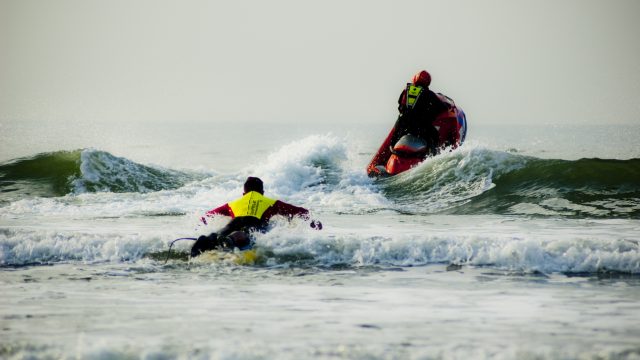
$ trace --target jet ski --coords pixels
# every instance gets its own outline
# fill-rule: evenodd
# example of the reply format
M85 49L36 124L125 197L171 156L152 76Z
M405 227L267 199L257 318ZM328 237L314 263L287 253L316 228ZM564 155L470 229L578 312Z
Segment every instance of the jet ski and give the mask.
M414 167L422 162L427 158L438 154L440 150L446 147L453 149L461 145L466 137L467 125L465 113L452 99L442 94L436 94L442 102L447 105L447 109L438 115L432 123L439 135L438 144L429 144L427 140L411 134L404 135L394 144L390 144L395 131L395 126L390 132L367 167L367 172L370 177L384 177L397 175Z

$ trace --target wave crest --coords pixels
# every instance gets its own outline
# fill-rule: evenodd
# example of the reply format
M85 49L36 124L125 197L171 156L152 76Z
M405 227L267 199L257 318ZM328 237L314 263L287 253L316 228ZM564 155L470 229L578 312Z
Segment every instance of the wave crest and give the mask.
M73 193L112 192L137 192L142 193L179 188L192 179L187 174L173 170L156 168L139 164L122 157L118 157L106 152L94 150L83 150L80 156L80 168L81 176L72 181Z
M39 154L32 157L17 159L0 165L0 188L3 200L8 201L26 197L55 197L73 194L100 192L138 192L142 193L163 190L175 189L196 178L196 176L177 171L153 167L139 164L125 158L115 156L107 152L91 149L63 151Z

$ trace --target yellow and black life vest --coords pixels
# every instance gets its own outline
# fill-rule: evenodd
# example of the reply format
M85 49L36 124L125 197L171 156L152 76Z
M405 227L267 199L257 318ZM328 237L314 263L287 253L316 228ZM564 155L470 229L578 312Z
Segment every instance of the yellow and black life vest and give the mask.
M406 108L408 109L412 109L415 105L419 97L422 93L424 88L420 86L416 86L409 83L407 84L406 95Z
M257 192L252 191L242 195L244 196L227 204L231 209L235 217L249 216L261 219L264 212L276 202L276 200L268 198Z

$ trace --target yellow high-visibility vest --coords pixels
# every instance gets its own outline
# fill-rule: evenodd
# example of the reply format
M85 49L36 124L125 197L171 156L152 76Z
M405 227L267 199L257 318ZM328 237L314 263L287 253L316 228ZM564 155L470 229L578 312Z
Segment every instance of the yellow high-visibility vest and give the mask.
M257 192L252 191L247 193L238 199L228 203L228 205L231 209L235 217L250 216L260 219L266 210L274 204L276 200L268 198Z
M406 106L408 109L412 109L417 101L423 90L423 87L419 86L415 86L409 83L408 85L407 83L406 98Z

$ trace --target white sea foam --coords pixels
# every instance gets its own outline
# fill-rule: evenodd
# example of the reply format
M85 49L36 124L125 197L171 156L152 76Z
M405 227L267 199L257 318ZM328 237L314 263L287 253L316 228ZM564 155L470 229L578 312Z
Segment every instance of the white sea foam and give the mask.
M614 225L607 222L591 224L588 232L578 234L573 230L583 225L579 221L558 223L554 221L539 220L537 226L545 227L544 231L533 231L530 224L514 224L498 227L494 224L475 223L457 224L447 231L445 224L458 221L452 217L438 217L430 219L444 228L432 228L426 233L409 224L399 227L390 220L374 223L369 226L337 227L325 219L325 228L322 232L310 229L306 223L299 221L289 224L278 220L270 233L256 235L256 244L266 266L310 266L329 267L338 265L350 267L375 266L419 266L431 264L454 264L487 267L518 272L565 273L587 273L614 271L638 274L640 270L640 247L638 239L633 235L636 230L634 222L623 221L615 223L617 234L608 234L607 229ZM181 229L187 234L194 230L193 223L184 218L173 220L168 226L154 226L141 233L127 230L127 225L115 232L98 226L115 225L109 222L100 223L92 229L44 229L36 227L26 230L4 230L0 235L0 265L17 265L41 262L49 263L75 261L86 262L127 262L140 260L147 254L167 249L167 243L179 234L171 229ZM219 216L207 227L197 228L198 234L213 231L227 221ZM351 222L366 222L376 217L350 215ZM185 242L176 246L177 251L187 251L191 243ZM138 221L134 228L145 227L144 222Z
M57 230L6 230L0 233L0 265L20 265L36 263L51 263L75 261L86 262L102 262L106 261L117 262L138 260L151 251L156 251L165 247L165 242L160 240L160 235L151 231L143 236L129 233L107 233L80 231L63 231Z
M636 225L632 222L616 224L619 234L606 234L609 223L593 224L587 234L573 234L573 228L580 225L580 221L561 223L540 220L538 224L546 230L533 231L528 224L511 225L501 228L474 223L457 224L453 230L439 229L426 232L392 226L378 227L351 232L346 229L341 229L329 235L309 230L292 235L290 229L280 228L258 237L258 245L272 249L276 258L286 259L299 258L305 263L322 266L344 265L351 266L417 266L438 263L468 265L497 268L508 271L554 273L558 272L577 273L591 273L605 271L616 271L639 274L640 270L640 247L638 239L632 235ZM449 217L435 217L434 221L451 222L456 220ZM592 236L598 227L602 230L597 236Z

